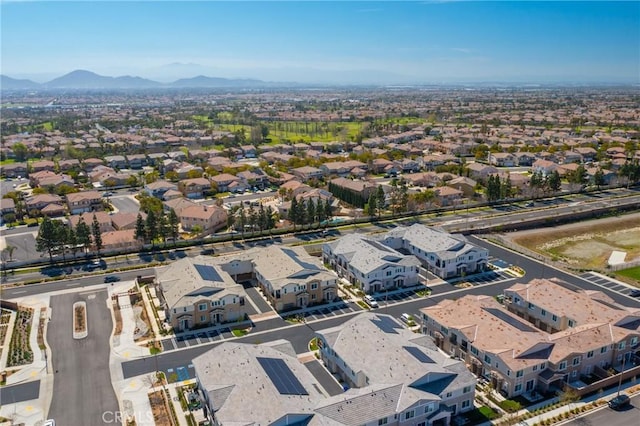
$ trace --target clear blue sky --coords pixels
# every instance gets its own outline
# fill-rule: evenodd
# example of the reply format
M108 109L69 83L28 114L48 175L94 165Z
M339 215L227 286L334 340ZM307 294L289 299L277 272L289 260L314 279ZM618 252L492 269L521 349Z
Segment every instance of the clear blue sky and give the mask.
M202 74L229 77L250 77L284 81L377 81L386 83L479 81L582 82L606 81L640 83L640 2L468 2L446 1L402 2L326 2L171 2L167 1L139 2L38 2L1 0L1 73L15 77L30 77L41 80L77 69L86 69L107 75L129 74L166 80Z

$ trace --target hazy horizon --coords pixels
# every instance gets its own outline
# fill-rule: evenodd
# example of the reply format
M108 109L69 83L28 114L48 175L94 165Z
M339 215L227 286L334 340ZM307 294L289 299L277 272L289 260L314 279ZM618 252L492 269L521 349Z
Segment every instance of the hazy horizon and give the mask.
M60 2L2 1L1 73L14 78L26 78L42 83L77 69L83 69L109 76L132 75L163 82L203 75L212 77L261 79L265 81L334 84L436 84L486 82L524 83L640 83L640 2L474 2L442 1L410 2L171 2Z

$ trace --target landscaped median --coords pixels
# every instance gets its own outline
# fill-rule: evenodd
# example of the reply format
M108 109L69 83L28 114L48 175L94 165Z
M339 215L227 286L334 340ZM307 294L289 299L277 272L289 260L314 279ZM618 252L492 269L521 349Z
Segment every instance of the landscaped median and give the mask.
M87 315L86 306L86 302L82 301L73 303L73 339L82 339L87 337L88 333Z

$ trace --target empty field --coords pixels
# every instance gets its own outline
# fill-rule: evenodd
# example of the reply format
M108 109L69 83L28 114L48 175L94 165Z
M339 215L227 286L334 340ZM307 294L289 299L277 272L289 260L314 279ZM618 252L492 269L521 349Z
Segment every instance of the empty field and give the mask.
M510 236L514 242L528 248L564 261L577 267L586 268L602 269L606 268L608 259L612 251L617 250L627 252L626 260L629 261L640 257L640 215L635 214L626 217L602 219L546 229L540 229L515 233Z

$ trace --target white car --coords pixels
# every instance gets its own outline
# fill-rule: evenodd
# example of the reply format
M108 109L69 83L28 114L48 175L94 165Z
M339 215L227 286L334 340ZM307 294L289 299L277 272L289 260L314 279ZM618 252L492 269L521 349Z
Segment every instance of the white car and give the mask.
M371 308L378 308L379 305L378 304L376 300L370 295L365 295L363 299Z
M49 419L44 422L43 426L55 426L55 420L51 419Z

